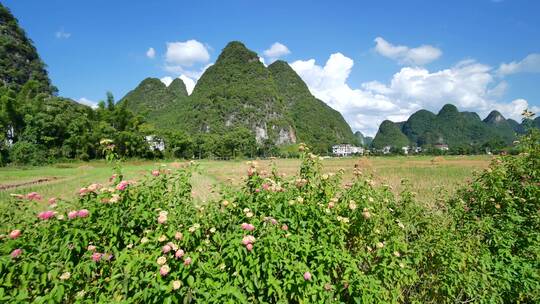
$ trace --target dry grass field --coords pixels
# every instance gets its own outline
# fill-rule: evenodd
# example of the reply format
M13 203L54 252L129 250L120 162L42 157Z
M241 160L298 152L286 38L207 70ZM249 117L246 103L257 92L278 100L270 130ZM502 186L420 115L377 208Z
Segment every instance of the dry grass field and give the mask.
M360 168L365 175L372 175L377 184L389 184L397 195L403 188L402 180L409 181L411 190L415 192L419 201L430 205L452 193L474 175L472 171L484 169L489 163L491 156L448 156L442 157L417 156L413 157L372 157L350 158L328 158L323 160L324 172L335 172L344 169L344 182L351 180L355 165ZM0 168L0 201L5 201L11 193L25 193L36 191L47 197L61 197L67 199L74 198L79 187L95 182L106 183L112 171L108 164L102 161L94 161L87 163L69 163L40 167ZM202 202L215 198L220 185L225 184L239 186L246 174L247 166L246 161L222 161L202 160L197 162L200 170L193 176L193 195ZM180 162L129 161L123 164L123 170L128 179L136 179L153 169L162 166L173 168ZM271 170L275 165L279 172L291 176L297 172L301 160L295 159L258 160L261 170Z

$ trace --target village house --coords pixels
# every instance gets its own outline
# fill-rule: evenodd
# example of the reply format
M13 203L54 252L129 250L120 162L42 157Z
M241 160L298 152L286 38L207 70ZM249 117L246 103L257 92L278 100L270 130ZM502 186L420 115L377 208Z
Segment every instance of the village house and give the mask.
M440 150L443 151L448 151L449 149L448 145L446 144L435 144L434 146L435 148Z
M338 156L349 156L355 154L363 154L364 152L364 148L355 146L348 144L338 144L340 145L335 145L332 147L332 151L333 155Z

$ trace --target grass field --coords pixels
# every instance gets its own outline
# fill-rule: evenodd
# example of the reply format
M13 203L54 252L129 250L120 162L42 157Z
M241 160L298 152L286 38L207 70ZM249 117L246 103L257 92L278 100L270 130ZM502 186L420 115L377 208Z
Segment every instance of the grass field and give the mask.
M461 185L465 184L473 175L473 171L485 168L492 157L484 156L450 156L444 157L416 156L410 157L330 158L323 161L325 172L337 172L340 168L345 171L344 182L351 180L354 166L358 166L367 175L371 174L378 183L390 185L396 194L402 190L401 180L408 180L419 201L430 205L452 193ZM46 197L60 197L66 199L75 198L77 189L94 182L106 183L113 171L105 161L86 162L58 164L44 167L0 168L0 201L6 201L11 193L27 193L35 190ZM202 202L217 197L216 191L221 184L240 185L248 167L245 161L219 161L203 160L198 162L200 171L193 176L193 195ZM130 161L123 164L123 171L128 179L135 179L155 168L165 165L172 168L179 163L173 162ZM270 171L274 163L280 172L291 176L297 172L301 160L295 159L259 160L260 169Z

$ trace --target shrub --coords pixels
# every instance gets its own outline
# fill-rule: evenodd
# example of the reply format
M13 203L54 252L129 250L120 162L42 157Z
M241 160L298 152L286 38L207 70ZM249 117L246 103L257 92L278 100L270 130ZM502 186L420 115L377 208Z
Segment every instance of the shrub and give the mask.
M0 228L4 234L0 248L0 300L7 302L137 302L173 303L180 302L220 303L374 303L537 302L539 286L538 185L540 172L538 146L526 141L524 153L515 157L504 156L439 210L425 210L408 190L396 197L385 184L377 186L373 179L356 170L354 180L346 185L341 181L342 172L322 173L320 158L300 146L302 163L297 176L286 178L275 169L266 173L253 162L249 163L245 185L240 189L223 189L221 199L198 206L191 198L190 175L195 166L189 164L176 171L154 170L139 182L124 181L117 174L107 186L93 184L79 190L81 198L74 204L58 200L37 215L34 211L42 199L36 192L19 197L4 208Z
M42 165L47 163L47 156L45 148L31 143L26 141L19 141L12 146L10 153L10 158L13 163L20 165L24 164L33 165Z

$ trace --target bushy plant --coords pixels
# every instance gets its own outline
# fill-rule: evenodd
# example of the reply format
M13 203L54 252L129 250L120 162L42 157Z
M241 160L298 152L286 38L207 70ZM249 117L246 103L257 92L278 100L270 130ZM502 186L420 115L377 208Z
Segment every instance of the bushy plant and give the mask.
M157 169L138 182L123 180L119 167L108 185L93 184L79 190L80 198L75 204L51 199L45 210L36 214L36 208L45 208L38 193L18 196L1 210L0 232L4 233L0 248L0 301L16 303L32 301L36 302L269 303L439 303L476 302L480 303L537 302L539 286L538 188L539 168L538 138L525 141L523 153L516 157L503 156L447 204L441 204L438 210L426 209L416 202L413 193L405 191L396 197L388 186L376 184L371 176L365 176L356 168L353 182L343 184L341 172L323 173L320 158L310 153L308 147L300 146L302 163L296 176L286 177L274 168L268 172L250 161L244 186L240 189L223 189L220 200L198 205L191 197L190 175L195 166L189 163L177 170Z
M9 155L12 162L19 165L27 164L32 165L43 165L48 162L46 153L44 151L41 146L25 141L21 141L16 143L11 147Z

